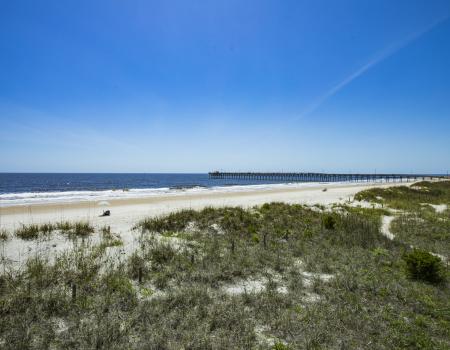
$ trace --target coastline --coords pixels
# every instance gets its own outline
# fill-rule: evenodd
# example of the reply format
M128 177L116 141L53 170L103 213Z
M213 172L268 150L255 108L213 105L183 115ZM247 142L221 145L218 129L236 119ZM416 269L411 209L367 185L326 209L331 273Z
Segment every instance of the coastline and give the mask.
M0 207L41 205L43 204L54 205L85 202L125 200L147 199L155 197L176 197L190 195L196 195L216 193L236 193L260 191L300 189L309 188L326 185L333 186L363 185L374 184L384 184L380 181L372 182L343 182L304 182L282 183L252 184L238 185L216 186L207 187L198 185L198 186L175 188L162 187L158 188L135 188L119 190L118 189L102 190L57 191L32 192L4 193L0 194Z
M86 220L96 225L115 225L120 222L126 221L135 223L145 217L166 214L170 212L185 209L201 209L208 206L239 206L248 207L274 201L312 205L317 204L326 205L334 203L341 203L353 199L354 194L365 189L376 187L387 187L413 184L413 182L378 183L309 183L305 185L293 184L272 185L240 186L239 190L219 190L214 188L203 191L181 191L175 195L171 194L165 194L135 197L91 200L51 203L41 203L5 206L0 206L0 228L13 230L23 224L50 222L66 220ZM106 209L111 210L111 217L98 217Z
M239 191L221 191L215 190L182 192L178 195L166 195L132 198L111 199L106 202L102 200L59 203L46 203L26 205L0 206L0 230L4 230L11 235L11 239L2 245L3 258L11 262L15 266L19 266L26 261L28 257L40 254L51 258L71 247L72 243L60 235L55 235L51 238L41 241L25 241L13 236L13 233L24 225L64 222L87 222L97 230L109 226L110 230L119 236L124 243L120 250L122 254L129 255L136 247L136 238L140 233L133 228L143 219L167 214L185 209L191 209L200 210L206 207L223 207L227 206L247 208L271 202L282 202L290 204L301 204L311 206L320 205L329 207L334 204L343 204L367 206L371 204L364 202L355 202L353 197L357 192L376 187L384 188L404 185L409 186L415 182L400 182L378 183L314 183L287 185L288 184L261 187L245 186ZM111 210L111 216L100 216L105 209ZM93 235L90 239L96 241L100 239L99 235Z

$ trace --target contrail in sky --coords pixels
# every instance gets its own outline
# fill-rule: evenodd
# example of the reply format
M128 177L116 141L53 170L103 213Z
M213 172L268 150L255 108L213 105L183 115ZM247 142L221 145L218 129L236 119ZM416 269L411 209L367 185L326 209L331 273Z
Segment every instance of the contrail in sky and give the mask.
M380 52L371 60L334 86L318 98L299 115L292 120L294 121L306 117L317 109L329 98L337 93L357 78L362 75L373 67L387 58L393 55L403 48L409 45L417 39L448 19L450 16L448 15L435 21L426 27L418 31L413 33L400 42L389 46Z

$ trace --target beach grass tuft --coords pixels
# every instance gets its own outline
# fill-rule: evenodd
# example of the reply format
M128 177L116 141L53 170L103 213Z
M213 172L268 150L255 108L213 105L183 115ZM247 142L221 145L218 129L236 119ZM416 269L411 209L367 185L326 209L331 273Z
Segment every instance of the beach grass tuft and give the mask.
M95 232L94 228L88 221L70 222L64 221L66 222L59 222L55 224L50 223L38 224L23 225L15 231L15 236L22 239L27 240L31 240L41 238L48 238L53 232L58 231L69 236L73 238L76 237L86 237Z
M0 241L7 241L9 238L9 234L7 230L5 229L0 229Z
M33 224L29 225L23 225L18 229L15 232L15 236L22 239L27 240L37 239L40 235L41 231L39 225Z
M73 224L73 227L71 231L69 231L71 236L82 237L86 237L93 233L94 231L94 227L87 222L77 222Z

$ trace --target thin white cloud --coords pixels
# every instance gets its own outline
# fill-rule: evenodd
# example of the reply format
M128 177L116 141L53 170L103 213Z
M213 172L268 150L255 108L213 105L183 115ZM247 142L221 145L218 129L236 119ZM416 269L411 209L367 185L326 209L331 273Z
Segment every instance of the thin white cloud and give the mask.
M344 88L353 81L384 60L393 55L416 40L420 37L427 33L440 24L448 20L450 16L446 14L446 16L438 19L420 30L413 33L406 38L399 42L391 45L379 52L375 57L352 73L323 94L314 101L299 115L292 120L297 120L307 116L319 108L324 102Z

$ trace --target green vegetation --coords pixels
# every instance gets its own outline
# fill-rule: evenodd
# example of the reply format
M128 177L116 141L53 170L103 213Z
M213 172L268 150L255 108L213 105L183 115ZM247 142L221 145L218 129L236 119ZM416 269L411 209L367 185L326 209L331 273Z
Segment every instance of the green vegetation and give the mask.
M67 221L62 221L56 224L56 228L62 232L65 233L69 232L72 228L73 227L72 223L71 223Z
M283 343L279 342L278 342L271 348L274 350L290 350L290 348Z
M442 263L440 258L433 255L428 252L416 249L414 249L411 253L405 254L404 259L407 265L408 272L411 278L419 280L423 280L432 283L441 283L444 277L443 274L444 267Z
M324 217L323 222L325 228L329 230L333 230L335 228L336 222L335 218L331 215L328 215Z
M32 224L28 226L24 225L15 231L15 235L20 238L25 240L29 240L36 239L40 236L40 233L44 234L44 231L41 231L39 226L34 224Z
M46 223L38 225L38 224L23 225L15 231L15 236L22 239L27 240L31 240L41 238L48 238L53 232L58 231L71 237L86 237L94 232L94 227L87 222L60 222L56 224Z
M3 229L1 229L0 232L0 241L7 241L9 239L9 235L7 231Z
M398 209L402 211L396 214L390 228L397 240L409 245L420 249L449 257L450 253L450 181L428 182L424 181L413 184L410 188L405 186L385 188L376 188L360 192L354 197L359 200L366 200L383 204L385 209L373 209L381 212L380 215L392 215L392 213L387 212L387 208ZM431 205L440 205L442 210L437 210Z
M93 233L94 232L94 228L87 222L77 222L73 224L73 228L69 231L69 235L72 235L78 237L86 237Z
M448 236L439 234L448 231L448 210L441 213L421 204L423 198L412 201L410 192L402 189L392 199L382 191L375 196L386 205L383 209L353 208L349 206L336 206L332 213L297 205L271 203L245 210L241 208L206 208L200 211L184 210L162 217L146 219L135 226L137 243L128 256L112 248L123 243L108 225L100 229L101 242L94 244L90 238L75 241L73 249L48 260L38 255L31 257L25 267L17 270L6 268L0 276L0 347L7 349L49 348L58 349L316 349L324 348L363 349L448 349L450 345L450 292L448 267L429 251L448 255ZM39 235L58 230L69 237L85 237L93 231L89 225L60 223L52 230L35 227L24 231ZM380 233L381 216L398 215L391 224L396 239L390 241ZM443 203L447 195L446 185L439 185L440 193L432 203ZM405 208L401 214L388 212L389 207ZM438 186L421 183L420 188L434 188Z
M111 232L111 227L109 226L103 226L100 231L102 240L101 246L106 248L107 247L113 247L122 246L123 244L122 239L121 241L120 236Z
M443 213L435 213L434 210L424 209L403 213L395 218L391 225L391 230L399 240L421 249L450 257L450 218L448 211Z
M385 188L375 188L359 192L355 197L356 200L363 200L387 205L392 208L408 210L421 208L422 203L437 204L450 204L450 181L431 182L423 181L414 184L410 187L404 186L400 186Z
M391 216L392 214L388 209L382 208L367 208L356 206L351 206L339 204L340 205L335 205L334 204L333 209L338 210L344 210L344 211L358 215L364 216L369 219L380 219L382 215Z

